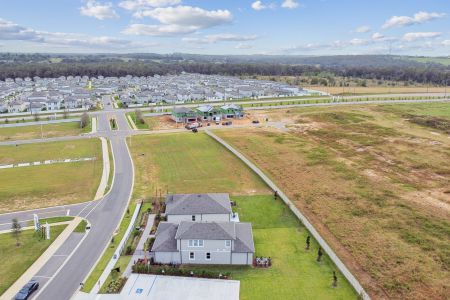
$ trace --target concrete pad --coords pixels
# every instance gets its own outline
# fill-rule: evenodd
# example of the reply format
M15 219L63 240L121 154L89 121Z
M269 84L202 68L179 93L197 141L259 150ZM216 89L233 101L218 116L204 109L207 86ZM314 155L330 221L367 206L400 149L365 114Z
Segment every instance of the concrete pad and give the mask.
M128 280L122 291L121 296L132 297L138 299L150 299L161 300L166 299L195 300L199 299L218 300L239 300L240 281L230 280L209 279L185 277L167 276L154 275L132 274Z

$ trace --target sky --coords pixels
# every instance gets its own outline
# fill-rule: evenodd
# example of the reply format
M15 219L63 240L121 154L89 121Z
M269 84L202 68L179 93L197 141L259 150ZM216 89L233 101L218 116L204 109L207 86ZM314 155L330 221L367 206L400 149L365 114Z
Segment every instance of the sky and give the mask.
M450 0L249 0L63 0L0 0L0 52L90 53L181 53L214 54L322 55L351 54L384 54L442 56L450 56Z

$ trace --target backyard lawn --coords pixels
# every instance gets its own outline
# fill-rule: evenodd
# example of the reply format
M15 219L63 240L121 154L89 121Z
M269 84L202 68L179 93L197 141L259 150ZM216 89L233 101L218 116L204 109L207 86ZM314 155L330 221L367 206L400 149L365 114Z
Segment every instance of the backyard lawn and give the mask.
M240 300L265 299L358 299L355 291L336 269L328 257L323 256L321 262L316 262L318 247L317 243L311 239L311 246L309 251L305 249L308 233L298 220L281 200L274 201L272 196L243 196L231 197L238 204L234 210L239 213L240 222L251 222L253 226L253 232L256 251L256 256L272 257L273 266L267 269L235 266L229 267L210 267L216 271L230 272L233 280L240 280ZM332 287L334 269L338 277L338 284L336 288ZM204 266L186 266L185 268L204 270Z
M67 225L57 225L51 227L51 240L41 240L38 235L35 234L34 230L26 230L21 232L20 239L21 246L17 247L15 238L13 238L11 234L7 233L0 234L0 252L3 258L0 266L0 296L29 268L60 234Z
M17 168L0 169L0 213L19 210L82 202L92 200L98 187L103 167L101 147L101 142L97 139L88 139L63 142L40 143L15 146L0 146L0 164L13 164L54 159L61 159L87 157L97 157L94 161L75 162L23 167Z
M156 136L139 136L133 137L130 148L135 166L135 178L134 195L135 199L155 196L156 189L161 190L161 194L166 194L167 190L171 193L191 193L226 192L236 195L271 193L265 184L235 157L205 134L201 133L196 134L188 132L177 134L163 134Z
M73 136L78 135L88 130L88 127L84 129L80 128L79 122L71 122L67 123L63 123L49 124L42 125L42 132L40 125L23 126L4 128L0 128L0 141L15 140L37 139L42 137L47 138L65 136Z

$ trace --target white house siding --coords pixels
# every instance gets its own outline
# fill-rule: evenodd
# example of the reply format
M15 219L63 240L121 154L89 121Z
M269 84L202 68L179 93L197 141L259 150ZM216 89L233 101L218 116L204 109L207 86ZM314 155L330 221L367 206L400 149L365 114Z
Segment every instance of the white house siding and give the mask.
M155 256L154 258L155 262L159 263L168 264L172 263L175 264L179 264L180 262L180 256L179 252L155 252Z
M229 222L230 220L230 215L228 214L196 214L195 217L195 221L197 222L204 221L213 222L211 221L220 222ZM182 221L192 221L192 216L194 215L167 215L168 219L166 220L171 223L179 223Z
M189 247L188 244L189 240L181 240L182 258L182 264L231 264L231 248L225 248L225 240L204 240L204 247ZM195 252L195 260L189 260L189 256L190 252ZM211 253L211 259L209 260L206 259L206 253Z
M232 253L232 264L235 265L251 265L253 261L253 253Z

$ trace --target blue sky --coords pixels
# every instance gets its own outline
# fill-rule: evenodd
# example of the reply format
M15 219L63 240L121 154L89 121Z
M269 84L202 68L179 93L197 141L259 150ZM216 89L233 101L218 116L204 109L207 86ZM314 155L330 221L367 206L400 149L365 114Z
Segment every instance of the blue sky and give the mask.
M313 55L336 54L369 54L450 55L450 1L446 0L264 0L257 1L219 0L109 0L0 0L0 52L55 52L59 53L140 52L171 53L178 52L208 54L292 54Z

